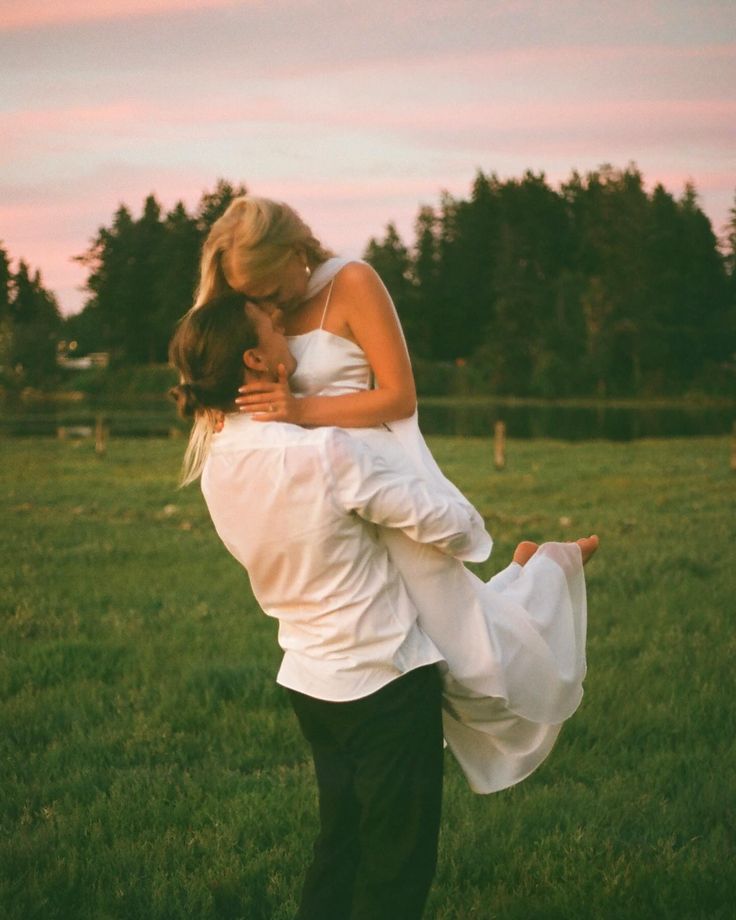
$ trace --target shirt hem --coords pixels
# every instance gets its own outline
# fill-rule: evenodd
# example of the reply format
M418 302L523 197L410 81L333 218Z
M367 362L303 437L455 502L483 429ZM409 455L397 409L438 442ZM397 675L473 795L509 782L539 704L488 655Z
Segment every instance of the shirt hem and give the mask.
M276 676L276 683L286 689L295 691L304 695L327 702L349 702L361 699L371 695L393 681L406 675L419 668L444 662L444 658L440 655L427 660L419 661L402 671L397 669L396 673L382 675L382 679L373 684L372 682L362 691L358 694L339 695L327 694L322 690L318 696L313 688L306 689L304 684L300 685L298 681L291 681L280 674Z

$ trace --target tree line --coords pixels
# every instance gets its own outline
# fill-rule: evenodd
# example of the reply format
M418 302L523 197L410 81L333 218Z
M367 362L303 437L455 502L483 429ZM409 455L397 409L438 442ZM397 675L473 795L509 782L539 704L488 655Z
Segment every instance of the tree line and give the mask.
M677 199L660 185L647 193L641 173L633 165L622 171L606 166L582 176L576 172L556 190L541 173L505 180L478 171L467 199L444 194L437 206L418 209L413 242L405 243L391 223L382 238L369 240L364 256L378 271L396 302L423 392L439 391L461 377L468 389L490 393L540 396L674 394L696 391L736 394L736 203L722 248L691 184ZM245 188L220 179L190 214L181 201L165 214L154 195L148 196L138 219L126 205L119 206L109 227L101 227L86 252L77 258L87 269L87 301L81 313L62 321L55 300L23 262L13 274L6 253L0 248L0 359L4 379L48 378L53 368L53 344L61 337L79 342L79 352L108 351L117 364L165 363L168 343L175 322L191 305L202 243L214 221Z
M416 219L414 244L409 248L390 224L383 239L370 241L366 255L392 290L414 358L462 364L473 388L486 392L539 396L677 394L695 390L736 394L736 205L733 210L724 254L691 184L677 200L659 184L647 194L641 173L633 166L621 171L605 166L584 176L575 173L556 191L540 173L506 181L478 172L467 200L444 195L438 208L422 207Z
M166 215L153 194L144 201L141 217L135 219L126 204L116 210L111 227L101 227L88 250L77 259L88 269L86 288L90 295L82 312L68 321L68 332L88 350L108 350L117 362L133 364L166 362L169 341L176 321L191 307L198 276L200 250L211 226L223 213L233 198L246 193L246 187L219 180L214 190L202 196L193 214L189 214L181 200Z
M62 333L63 321L54 295L44 287L40 272L31 270L24 260L19 261L17 270L12 270L9 255L0 243L0 385L15 387L44 382L55 377L57 344Z

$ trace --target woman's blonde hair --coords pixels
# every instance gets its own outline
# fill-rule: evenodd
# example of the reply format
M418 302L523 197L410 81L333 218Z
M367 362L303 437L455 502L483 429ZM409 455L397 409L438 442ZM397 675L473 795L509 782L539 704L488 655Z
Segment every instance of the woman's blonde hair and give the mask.
M285 203L249 195L235 198L221 217L214 223L204 244L201 258L199 283L193 309L226 292L235 290L247 293L247 287L272 276L278 276L295 252L303 253L312 267L334 255L319 242L297 212Z
M247 291L247 287L271 276L278 276L295 252L303 253L311 268L335 255L315 238L311 230L294 209L284 203L265 198L246 195L234 199L223 214L212 226L203 246L198 287L191 313L213 300L229 293ZM211 409L197 411L185 456L182 484L187 484L198 476L208 453L217 415Z

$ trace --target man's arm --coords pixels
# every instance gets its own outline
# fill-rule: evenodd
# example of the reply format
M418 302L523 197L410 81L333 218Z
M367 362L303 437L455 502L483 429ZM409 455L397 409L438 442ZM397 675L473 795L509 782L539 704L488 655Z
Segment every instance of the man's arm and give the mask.
M481 562L488 557L493 544L481 516L470 505L455 499L451 493L434 488L414 474L408 462L390 463L366 444L338 429L332 429L327 436L324 447L324 460L337 504L345 511L354 512L366 520L385 527L400 529L417 542L432 545L446 554L465 561Z

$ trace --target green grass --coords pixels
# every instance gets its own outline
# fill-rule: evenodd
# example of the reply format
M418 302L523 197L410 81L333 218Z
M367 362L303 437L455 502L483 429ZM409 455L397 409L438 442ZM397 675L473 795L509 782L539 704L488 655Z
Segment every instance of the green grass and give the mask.
M279 659L274 624L257 611L245 576L214 536L198 489L175 490L183 442L111 440L106 458L96 458L91 444L37 440L0 441L0 508L2 513L0 721L0 915L10 920L222 918L281 920L292 916L317 819L314 782L308 753L283 693L273 682ZM438 437L431 442L439 461L484 513L497 543L485 575L503 566L518 538L565 539L596 531L603 545L589 570L589 668L585 699L545 764L523 784L488 798L472 795L448 753L440 860L426 915L429 920L566 920L582 918L728 918L735 884L736 773L734 507L736 476L728 470L728 439L566 444L546 441L509 442L507 470L494 472L490 442Z

